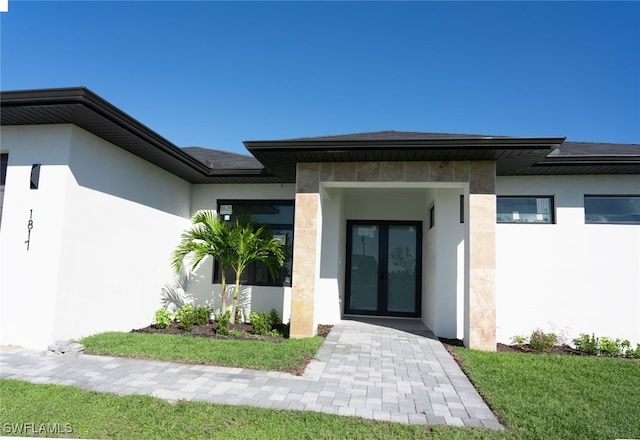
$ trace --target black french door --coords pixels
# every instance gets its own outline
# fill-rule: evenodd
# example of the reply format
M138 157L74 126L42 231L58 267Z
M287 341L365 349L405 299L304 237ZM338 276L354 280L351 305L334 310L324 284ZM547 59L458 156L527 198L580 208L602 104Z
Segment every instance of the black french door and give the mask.
M422 226L420 221L367 221L353 220L347 222L347 259L345 313L369 315L419 317L421 296L421 258Z

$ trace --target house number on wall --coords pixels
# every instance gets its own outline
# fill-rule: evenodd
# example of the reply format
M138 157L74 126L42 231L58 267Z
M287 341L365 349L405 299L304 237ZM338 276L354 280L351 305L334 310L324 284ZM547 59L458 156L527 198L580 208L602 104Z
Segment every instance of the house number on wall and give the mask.
M29 219L27 224L28 234L28 238L25 242L27 246L27 252L29 249L30 241L30 237L31 231L33 228L32 211L34 210L30 210L30 219Z

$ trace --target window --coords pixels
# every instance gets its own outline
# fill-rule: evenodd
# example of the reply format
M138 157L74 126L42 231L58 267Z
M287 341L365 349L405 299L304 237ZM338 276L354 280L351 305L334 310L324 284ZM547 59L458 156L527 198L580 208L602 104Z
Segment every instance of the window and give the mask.
M640 195L584 195L585 223L635 224L640 224Z
M497 223L545 223L549 224L555 222L554 215L553 196L497 196Z
M6 175L8 164L8 154L0 154L0 223L1 223L3 204L4 191L5 187Z
M429 213L429 229L432 229L435 225L435 207L433 204L430 208Z
M274 237L280 240L284 244L285 261L277 280L272 277L264 263L257 262L250 265L241 276L241 281L246 284L252 285L291 286L293 239L294 205L292 200L218 200L218 211L228 222L235 222L236 219L249 217L253 221L269 226ZM226 273L227 282L232 282L235 278L233 271L229 269ZM220 275L217 263L214 272L214 282L220 282Z

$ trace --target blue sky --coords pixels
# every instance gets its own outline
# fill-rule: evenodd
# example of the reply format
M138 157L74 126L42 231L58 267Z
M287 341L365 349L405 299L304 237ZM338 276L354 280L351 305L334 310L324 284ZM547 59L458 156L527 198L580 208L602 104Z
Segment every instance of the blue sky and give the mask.
M0 89L9 90L84 85L179 146L201 146L245 153L242 140L275 139L384 130L397 130L521 136L564 136L573 141L640 143L640 2L583 2L281 2L40 2L9 0L9 12L0 14Z

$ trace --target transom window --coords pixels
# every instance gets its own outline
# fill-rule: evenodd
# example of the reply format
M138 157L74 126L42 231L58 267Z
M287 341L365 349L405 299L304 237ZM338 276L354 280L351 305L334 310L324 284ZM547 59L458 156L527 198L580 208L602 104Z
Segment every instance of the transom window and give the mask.
M253 285L291 286L293 243L294 204L292 200L218 200L218 213L227 221L234 222L238 219L247 218L269 227L274 238L280 240L284 247L285 255L285 261L278 277L274 279L270 274L265 264L258 262L252 264L243 272L241 280L244 284ZM217 263L214 270L214 282L222 281ZM225 271L228 283L236 278L231 269Z
M497 223L542 223L550 224L555 222L554 213L554 201L553 196L497 196Z
M621 224L640 224L640 195L584 195L585 223L597 224L598 223Z

